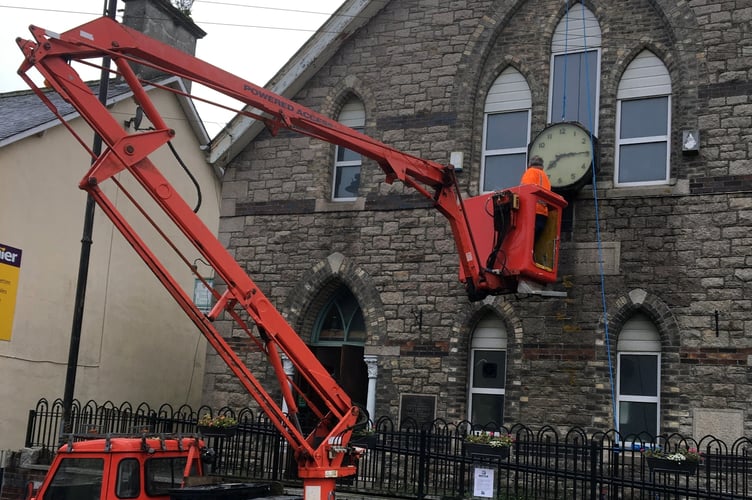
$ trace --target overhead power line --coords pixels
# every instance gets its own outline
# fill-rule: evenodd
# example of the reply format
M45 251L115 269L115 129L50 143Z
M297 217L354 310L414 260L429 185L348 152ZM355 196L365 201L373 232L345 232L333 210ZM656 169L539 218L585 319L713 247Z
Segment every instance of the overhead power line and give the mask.
M34 11L56 13L79 15L86 15L101 16L101 12L81 11L75 11L67 9L58 9L44 8L24 6L8 5L0 5L0 8L8 9L12 9Z
M228 27L246 29L259 29L291 32L314 33L321 30L316 28L291 27L287 26L258 25L241 23L205 21L193 19L198 26L209 26ZM201 0L200 3L227 6L289 12L311 15L331 15L326 12L242 4L236 3L211 0ZM0 9L12 9L75 15L83 15L100 16L102 13L62 9L57 9L10 5L0 5ZM634 33L634 37L626 36L616 36L612 33L603 39L608 41L607 46L617 44L621 47L630 44L641 44L643 33ZM735 44L727 44L728 48L723 48L710 44L706 44L701 48L704 53L711 53L720 57L727 56L736 58L738 49ZM686 44L686 48L680 48L675 44L671 49L674 53L693 54L701 49L694 44ZM382 39L386 42L404 38L414 38L414 32L403 35L388 34ZM694 32L704 30L700 27L688 27L674 24L674 29L682 29ZM746 36L744 30L723 29L729 35ZM538 46L533 42L521 42L517 40L515 44L525 46Z
M314 28L299 28L284 26L258 25L228 22L204 21L193 19L194 23L200 26L209 26L230 27L284 31L315 33L318 29ZM101 16L101 12L94 12L34 7L10 5L0 5L0 9L11 9L51 13L75 15ZM276 11L292 12L301 14L314 15L324 15L328 16L332 13L314 11L310 11L261 6L245 5L220 2L201 2L204 3L243 7ZM119 18L123 18L120 14Z
M263 6L242 4L230 2L226 2L210 0L201 0L197 3L204 4L211 4L256 9L290 12L304 14L327 15L331 15L331 12L319 11L312 11L306 10Z

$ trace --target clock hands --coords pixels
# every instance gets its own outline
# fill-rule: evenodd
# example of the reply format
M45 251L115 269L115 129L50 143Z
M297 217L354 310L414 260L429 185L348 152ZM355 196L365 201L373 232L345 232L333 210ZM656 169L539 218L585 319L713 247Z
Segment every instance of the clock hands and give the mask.
M572 152L557 154L554 159L549 162L548 166L546 166L545 170L551 170L556 166L557 162L565 158L575 156L586 155L590 155L590 151L583 151L579 152Z

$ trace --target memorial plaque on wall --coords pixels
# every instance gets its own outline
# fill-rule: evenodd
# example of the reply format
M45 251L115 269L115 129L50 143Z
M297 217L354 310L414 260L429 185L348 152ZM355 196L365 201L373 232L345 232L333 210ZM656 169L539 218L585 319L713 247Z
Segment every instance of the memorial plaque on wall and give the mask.
M435 420L436 400L436 395L407 394L400 394L400 404L399 417L400 425L406 421L414 422L419 426L426 423L431 423Z

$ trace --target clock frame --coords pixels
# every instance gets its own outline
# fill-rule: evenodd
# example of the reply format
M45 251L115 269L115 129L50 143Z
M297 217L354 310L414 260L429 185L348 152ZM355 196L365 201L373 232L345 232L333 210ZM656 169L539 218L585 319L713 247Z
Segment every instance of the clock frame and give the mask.
M543 160L544 170L548 176L553 190L566 191L578 190L592 178L591 167L598 168L598 147L597 138L591 134L585 127L577 122L560 122L547 125L533 140L530 145L528 158L539 155Z

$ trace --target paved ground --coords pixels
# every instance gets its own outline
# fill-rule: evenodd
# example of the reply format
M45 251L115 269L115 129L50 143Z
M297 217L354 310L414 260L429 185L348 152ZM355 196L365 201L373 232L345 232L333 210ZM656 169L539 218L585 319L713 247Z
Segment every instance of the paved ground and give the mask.
M361 492L356 493L350 492L336 492L336 500L393 500L397 497L386 497L366 494ZM292 495L293 500L295 498L302 499L303 495L303 491L302 488L298 489L294 488L285 488L285 495ZM328 499L320 499L324 500Z

